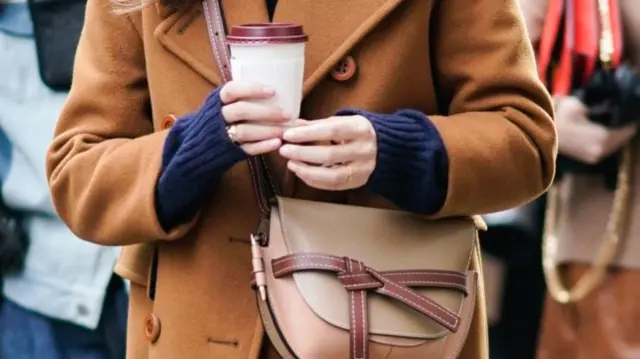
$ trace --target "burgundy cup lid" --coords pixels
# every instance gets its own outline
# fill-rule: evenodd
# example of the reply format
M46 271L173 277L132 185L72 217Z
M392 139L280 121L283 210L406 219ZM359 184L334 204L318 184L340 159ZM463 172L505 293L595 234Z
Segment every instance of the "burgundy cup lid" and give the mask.
M277 43L295 43L306 42L309 38L305 34L301 25L286 23L259 23L257 24L249 24L233 26L230 33L227 37L227 42L231 44L254 44Z

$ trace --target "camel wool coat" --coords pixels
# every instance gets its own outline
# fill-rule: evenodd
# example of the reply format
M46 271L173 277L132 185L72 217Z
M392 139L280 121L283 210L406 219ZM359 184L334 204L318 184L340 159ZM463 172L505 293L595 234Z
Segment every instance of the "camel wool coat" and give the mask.
M88 0L85 25L76 57L73 84L48 155L48 174L55 204L60 216L79 237L101 244L124 246L116 271L132 283L128 340L128 359L202 359L207 358L258 359L264 337L249 282L251 269L248 237L257 225L259 215L245 161L225 173L215 194L192 220L165 233L157 220L154 197L166 131L163 120L169 115L180 116L197 109L220 81L208 39L201 4L195 3L179 11L157 2L136 12L116 16L109 0ZM302 118L311 119L324 118L345 106L386 113L409 107L427 113L443 138L449 157L448 191L444 206L434 217L480 214L519 205L540 195L553 180L556 144L550 97L538 79L533 54L516 0L279 0L273 21L301 23L310 39L307 43ZM328 193L307 187L286 170L286 162L274 153L270 158L275 176L288 196L369 206L391 207L388 201L360 190ZM228 25L269 21L264 0L221 0ZM462 359L487 359L485 304L479 299L474 327ZM331 76L333 67L347 57L354 60L353 77ZM145 337L145 328L155 335Z

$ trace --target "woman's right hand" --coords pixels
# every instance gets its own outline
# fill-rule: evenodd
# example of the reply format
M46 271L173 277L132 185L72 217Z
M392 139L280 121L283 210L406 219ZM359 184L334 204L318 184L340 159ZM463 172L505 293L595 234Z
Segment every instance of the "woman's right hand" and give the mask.
M223 105L222 114L234 141L249 155L254 156L272 152L278 150L282 144L282 137L284 128L283 123L291 119L291 114L287 113L280 108L267 105L249 102L253 100L267 99L275 96L275 91L260 84L235 81L231 81L223 86L220 92L220 97Z
M589 120L588 115L588 109L577 97L569 96L556 101L556 126L558 134L559 148L560 153L587 164L595 164L619 150L633 138L637 130L636 124L631 124L620 128L610 129Z

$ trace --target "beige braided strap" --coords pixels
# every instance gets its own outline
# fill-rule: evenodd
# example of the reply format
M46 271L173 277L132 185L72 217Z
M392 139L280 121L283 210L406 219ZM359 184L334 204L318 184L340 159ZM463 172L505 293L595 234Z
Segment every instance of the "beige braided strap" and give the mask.
M612 210L608 220L602 242L594 259L591 267L577 282L570 290L564 285L560 276L556 259L558 246L560 239L556 232L559 207L559 189L553 185L548 192L543 241L543 268L549 293L554 300L562 304L573 303L581 300L602 283L608 269L618 252L625 227L629 206L630 180L632 173L632 146L628 145L622 151L621 164L618 171L617 186L614 196Z

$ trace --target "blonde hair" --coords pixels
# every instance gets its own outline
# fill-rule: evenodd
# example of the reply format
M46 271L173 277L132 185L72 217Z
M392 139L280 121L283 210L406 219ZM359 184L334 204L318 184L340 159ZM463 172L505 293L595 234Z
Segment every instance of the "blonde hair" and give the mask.
M112 12L117 15L123 15L132 13L140 11L146 7L153 4L155 0L110 0L112 5Z
M159 1L165 6L177 10L181 10L185 8L195 0L110 0L113 6L113 10L112 10L114 14L123 15L132 13L140 11L149 6L154 4Z

